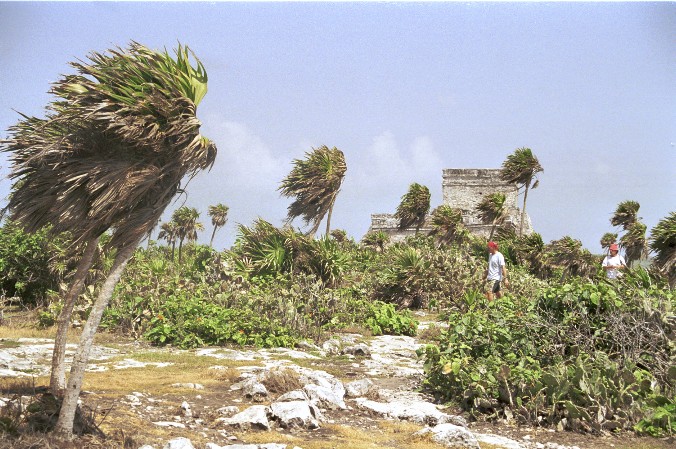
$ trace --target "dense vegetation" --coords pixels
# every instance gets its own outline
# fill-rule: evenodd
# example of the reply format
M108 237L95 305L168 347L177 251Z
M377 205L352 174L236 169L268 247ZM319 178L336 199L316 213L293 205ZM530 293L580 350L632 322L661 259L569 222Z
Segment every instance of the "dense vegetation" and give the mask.
M520 237L513 232L497 233L510 270L511 287L504 297L488 304L480 291L485 261L484 241L465 232L449 242L447 233L419 234L402 243L358 244L337 229L330 237L312 238L289 227L278 228L260 219L250 227L240 226L238 238L231 249L220 253L207 246L188 242L183 248L180 263L171 246L152 244L137 250L101 323L104 328L162 345L169 344L184 348L211 345L292 346L301 340L321 342L330 331L356 327L377 334L415 335L418 327L410 309L436 310L449 327L418 352L424 358L426 375L424 386L442 401L458 404L474 419L508 418L527 423L585 431L631 429L655 435L673 434L676 415L673 307L676 299L665 278L658 269L633 268L618 281L606 281L600 269L600 258L581 248L580 241L567 237L545 245L537 233ZM51 325L60 308L54 292L67 272L59 247L42 233L27 235L9 222L0 231L3 247L0 264L4 274L4 295L27 293L25 305L42 305L41 323ZM95 294L94 286L82 295L77 309L84 319ZM90 271L90 277L99 279L111 263L110 255Z

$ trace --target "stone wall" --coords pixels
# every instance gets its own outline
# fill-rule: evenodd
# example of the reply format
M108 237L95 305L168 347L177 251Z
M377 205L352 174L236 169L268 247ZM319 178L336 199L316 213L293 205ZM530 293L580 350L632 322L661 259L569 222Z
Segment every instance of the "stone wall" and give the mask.
M478 216L477 206L487 194L501 192L506 195L507 218L504 224L508 226L513 226L518 229L520 221L520 210L518 206L518 190L515 184L503 181L500 177L500 169L444 169L442 173L442 203L461 210L463 215L463 223L472 233L488 237L490 233L491 225L483 223ZM393 214L380 214L371 214L371 225L368 232L383 231L390 235L392 242L402 241L409 235L415 234L414 228L399 231L398 223ZM526 215L524 227L524 233L529 233L533 231L529 217ZM425 233L431 230L428 220L419 231Z

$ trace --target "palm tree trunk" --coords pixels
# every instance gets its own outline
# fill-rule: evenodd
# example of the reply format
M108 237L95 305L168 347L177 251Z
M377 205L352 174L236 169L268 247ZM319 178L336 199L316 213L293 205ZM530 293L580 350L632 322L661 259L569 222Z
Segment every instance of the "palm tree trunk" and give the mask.
M117 255L110 271L102 286L101 290L95 302L82 332L79 345L73 360L67 386L59 416L55 429L55 433L68 439L72 438L75 415L82 386L85 369L87 365L94 337L101 320L103 312L111 300L115 287L121 276L127 263L132 256L139 243L139 238L136 241L120 250Z
M213 249L213 241L217 228L217 226L214 226L214 227L210 241L209 247Z
M176 262L175 261L175 248L176 244L175 240L173 241L172 242L172 263Z
M178 260L179 266L182 262L182 249L183 239L180 239L179 241L178 254Z
M492 241L492 237L493 237L496 226L497 220L497 218L493 220L491 229L488 241Z
M526 213L526 205L528 192L529 188L530 180L525 184L524 198L523 203L523 208L521 214L521 216L519 234L520 238L523 234L523 229Z
M316 221L313 227L307 234L310 238L314 238L315 235L320 225L321 221L321 220L317 221Z
M325 236L327 236L328 238L330 231L330 226L332 214L335 198L334 196L334 199L331 204L328 211L327 216L326 229Z
M52 368L50 380L50 390L56 397L61 395L66 386L65 373L65 357L67 334L72 313L77 299L82 290L88 271L92 264L97 247L99 239L95 238L87 242L73 278L72 283L64 299L64 304L57 320L57 331L55 339L52 361Z

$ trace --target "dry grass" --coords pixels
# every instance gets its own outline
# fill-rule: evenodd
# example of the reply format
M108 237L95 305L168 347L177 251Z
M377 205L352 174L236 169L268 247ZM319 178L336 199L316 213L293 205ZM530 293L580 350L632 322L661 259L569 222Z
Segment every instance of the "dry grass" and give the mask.
M261 381L268 391L272 393L281 394L294 390L302 389L303 385L300 379L300 375L294 370L287 368L275 369L269 371Z
M249 362L216 360L210 357L196 355L187 351L172 353L152 351L148 352L134 353L133 360L149 363L172 363L160 368L150 365L140 368L131 368L92 373L86 373L84 383L84 389L107 395L125 395L135 391L159 395L181 391L172 384L183 383L198 383L203 385L207 390L211 387L221 387L225 383L232 383L240 374L238 367L249 366L256 363ZM111 360L112 362L124 359L124 355ZM211 369L215 366L224 367L221 369Z
M427 328L419 332L417 336L419 340L426 342L434 342L438 340L442 333L445 329L438 326L432 325Z
M372 428L368 429L362 429L344 425L326 424L320 430L309 433L290 435L286 434L254 433L248 434L240 438L250 444L264 444L272 441L285 444L289 447L298 446L304 449L372 449L376 448L389 449L432 449L445 447L434 442L426 436L419 437L412 435L422 428L418 425L406 422L382 421Z

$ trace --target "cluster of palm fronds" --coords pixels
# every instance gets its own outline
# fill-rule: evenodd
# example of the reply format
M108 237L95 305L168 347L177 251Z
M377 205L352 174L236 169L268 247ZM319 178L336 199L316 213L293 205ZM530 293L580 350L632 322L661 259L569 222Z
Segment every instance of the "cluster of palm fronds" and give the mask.
M314 239L300 233L290 227L278 228L263 219L258 219L251 228L240 224L238 240L230 254L239 272L248 276L272 277L302 273L315 275L328 286L333 286L338 283L347 267L347 259L345 254L340 248L336 240L330 237Z
M403 230L411 227L415 227L417 232L423 224L430 209L430 204L431 196L428 187L413 182L409 187L407 193L403 195L394 216L399 222L398 227Z
M70 63L79 74L65 76L54 84L51 91L57 98L47 106L47 118L25 117L10 129L10 139L4 142L3 151L9 152L13 168L11 178L16 179L8 206L13 218L31 230L37 230L48 224L53 224L53 232L74 231L76 242L86 242L110 229L115 230L111 245L116 248L137 241L152 228L179 187L183 176L211 166L216 154L215 146L199 134L200 123L195 116L197 105L206 92L207 75L200 61L194 69L189 60L191 51L180 45L174 60L167 52L156 52L134 42L127 51L113 49L106 54L91 53L88 62Z
M326 235L330 234L330 222L332 209L346 173L347 167L343 152L335 147L330 149L325 145L306 153L306 159L294 159L293 168L289 174L281 183L279 189L283 196L296 198L288 207L288 222L297 217L302 217L306 225L312 224L312 228L307 234L314 235L324 217L328 214Z

